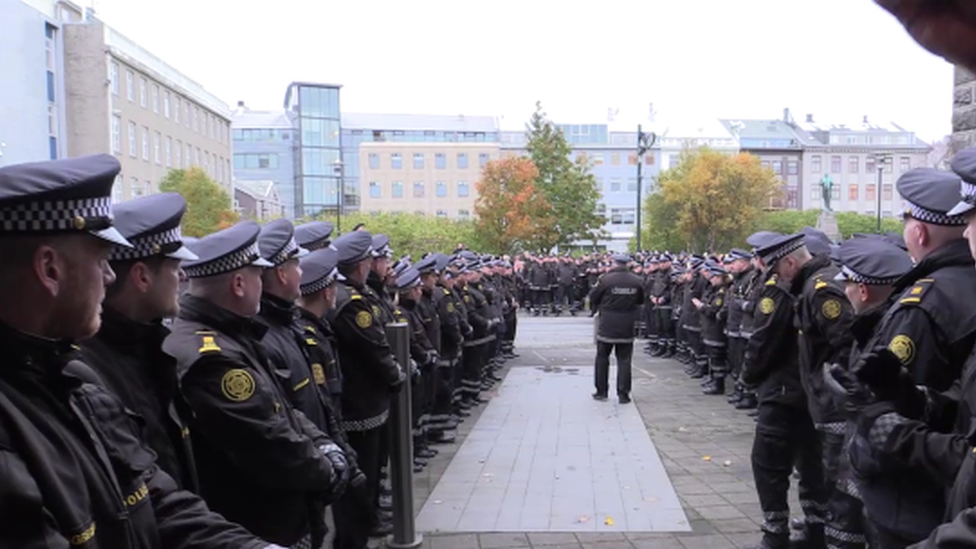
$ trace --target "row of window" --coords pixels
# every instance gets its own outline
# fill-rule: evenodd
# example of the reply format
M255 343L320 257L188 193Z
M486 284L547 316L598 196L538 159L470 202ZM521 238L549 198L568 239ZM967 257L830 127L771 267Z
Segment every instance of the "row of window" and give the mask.
M784 162L779 160L775 160L773 161L762 161L761 164L763 168L769 168L776 174L781 176L784 175L783 168ZM790 160L786 162L786 175L799 175L799 162L795 160Z
M202 167L210 177L221 183L226 183L231 177L230 161L223 157L187 143L184 150L184 143L178 139L174 141L171 136L164 136L158 131L152 132L151 140L148 126L142 126L140 133L134 121L129 121L126 130L128 155L132 158L140 158L144 161L171 168L188 168L192 166ZM111 132L113 154L122 155L122 144L121 117L113 114Z
M878 167L876 158L872 156L866 157L864 163L864 171L861 173L861 158L858 156L849 156L847 159L847 173L859 173L876 174ZM837 174L843 173L843 166L844 164L842 155L832 155L830 158L830 169L828 173ZM811 158L811 173L818 174L823 172L823 158L819 155L813 155ZM899 164L899 171L903 173L912 169L912 164L911 157L906 156L902 156L898 158ZM885 173L892 173L894 161L890 158L882 164Z
M606 192L622 192L624 188L622 178L609 178L609 185ZM626 192L637 192L637 177L627 179L626 188ZM602 179L597 178L597 184L598 188L603 188ZM643 178L646 184L647 179Z
M404 184L400 181L395 181L390 183L390 196L393 198L403 198L404 194ZM370 198L377 199L382 198L383 183L374 181L369 183L369 194ZM456 184L456 197L466 197L470 196L470 187L468 182L459 180ZM415 198L424 198L426 194L425 182L413 182L412 195ZM435 191L435 196L442 198L448 196L448 184L445 182L436 182L434 187Z
M58 158L58 140L59 134L58 130L59 126L57 97L55 92L56 56L55 42L57 35L57 29L48 23L45 27L46 38L45 43L46 74L48 109L49 139L49 156L52 161Z
M457 212L456 218L460 220L467 220L471 218L471 214L469 210L465 209L459 209ZM446 218L450 216L446 210L438 209L435 214L436 217L441 218ZM421 210L416 210L412 213L419 216L425 216L429 214ZM369 212L372 215L377 215L382 212L379 210L373 210ZM400 211L392 211L389 213L399 214L404 213Z
M599 166L604 165L606 157L605 153L601 152L581 151L576 151L576 159L589 160L593 166ZM614 166L618 166L622 165L623 153L617 152L609 153L610 159L610 165ZM644 156L644 164L650 166L655 165L656 162L654 154L649 153ZM638 162L638 155L635 153L627 155L627 165L636 166ZM673 156L677 159L677 154Z
M234 159L234 169L277 169L279 166L279 156L275 153L249 153L243 154L239 153L233 155Z
M172 93L155 82L151 82L144 76L138 75L138 100L141 107L147 109L151 104L152 111L177 124L183 123L186 128L224 144L229 144L229 124L200 106L172 91ZM111 93L115 96L120 96L120 64L112 59L108 67L108 76ZM136 76L133 70L125 69L125 89L126 99L133 104L136 100Z
M426 157L425 153L413 153L412 162L413 169L425 169L426 161ZM403 169L403 158L401 153L390 153L390 169ZM434 153L434 167L437 169L447 169L447 157L446 153ZM469 168L469 164L468 153L456 153L456 169L465 169ZM380 153L368 153L368 165L370 169L381 169ZM490 153L479 153L479 167L483 169L490 159Z
M864 192L863 197L867 202L877 201L877 183L868 183L863 185ZM847 199L850 201L858 201L861 196L861 185L857 183L852 183L847 185ZM891 184L883 184L881 187L881 199L884 201L892 201L894 194L894 186ZM810 197L816 200L822 198L822 187L819 185L811 185ZM831 190L831 198L834 200L840 200L842 191L841 189L842 185L835 183Z
M851 145L876 144L910 144L914 141L910 134L898 134L894 135L831 135L828 141L832 144L847 144Z
M352 129L343 135L358 136L352 138L362 141L386 142L390 141L395 142L498 142L499 134L495 132L463 132L420 130L372 130Z
M292 130L284 129L232 129L233 141L252 142L263 142L286 141L290 141L292 136Z

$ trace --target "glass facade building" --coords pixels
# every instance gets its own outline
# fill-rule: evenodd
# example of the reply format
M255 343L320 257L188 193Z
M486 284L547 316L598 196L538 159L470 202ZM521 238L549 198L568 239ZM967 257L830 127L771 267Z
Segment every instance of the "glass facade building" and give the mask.
M340 85L302 83L293 83L286 89L285 108L300 138L294 141L295 216L319 214L324 211L337 211L342 209L346 198L338 191L343 169L341 161L342 153L340 123L341 125L339 93Z

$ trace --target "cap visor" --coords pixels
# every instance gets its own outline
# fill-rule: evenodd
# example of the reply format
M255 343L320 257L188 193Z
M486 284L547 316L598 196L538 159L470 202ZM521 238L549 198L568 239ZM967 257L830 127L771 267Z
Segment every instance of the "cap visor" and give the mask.
M132 248L133 246L115 227L110 227L105 229L97 231L91 231L90 234L101 239L123 247Z
M336 277L336 281L343 282L347 280L346 277L341 274L342 273L337 273L335 279Z
M187 248L185 246L181 246L180 248L173 252L165 255L166 257L179 260L186 261L194 261L200 258Z
M968 213L975 209L976 209L976 206L964 201L961 201L946 214L948 217L953 217Z
M259 267L268 268L274 267L274 264L262 258L258 258L249 265L251 266L255 266Z
M833 279L834 280L843 282L848 280L847 276L842 272L838 272Z
M309 250L305 249L306 248L299 247L296 252L292 257L293 258L300 258L305 256L309 254Z

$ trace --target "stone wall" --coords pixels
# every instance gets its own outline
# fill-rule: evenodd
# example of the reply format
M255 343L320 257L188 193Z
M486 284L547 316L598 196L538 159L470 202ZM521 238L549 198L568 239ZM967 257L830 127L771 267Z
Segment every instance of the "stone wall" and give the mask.
M960 149L971 146L976 146L976 76L968 70L957 66L955 70L955 81L952 126L953 135L949 153L950 158Z

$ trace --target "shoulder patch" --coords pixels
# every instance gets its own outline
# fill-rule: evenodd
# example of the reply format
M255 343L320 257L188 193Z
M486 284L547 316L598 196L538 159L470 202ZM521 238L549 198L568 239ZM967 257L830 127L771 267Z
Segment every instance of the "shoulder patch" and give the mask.
M222 392L227 399L236 402L244 402L253 396L256 386L254 379L250 373L243 369L231 369L226 372L221 380L221 388Z
M829 284L826 282L822 280L818 280L815 284L814 288L817 290L827 287Z
M453 302L448 302L446 305L446 310L448 313L452 313L456 310Z
M201 354L209 352L220 352L223 350L215 343L215 335L201 335L202 340L201 347L197 350Z
M307 325L304 327L305 331L312 333L316 333L316 329L313 327L315 326Z
M774 286L777 284L778 280L777 276L773 274L765 283L765 285L770 286Z
M350 299L355 300L361 300L362 298L361 294L355 293L350 296Z
M919 279L912 287L903 293L899 303L904 304L911 304L920 303L928 289L932 286L934 279Z
M367 311L361 311L356 314L355 321L358 327L362 329L369 328L372 324L373 319L371 314Z
M768 297L764 297L760 302L760 311L764 314L769 315L774 311L775 307L775 303L773 299Z
M914 341L908 335L900 334L893 337L887 348L904 364L910 364L914 358L916 349Z
M325 385L326 381L324 370L321 364L317 363L313 363L311 367L314 381L315 381L316 385Z
M821 309L823 316L829 320L834 320L841 316L842 308L841 303L834 299L828 299L822 304Z

